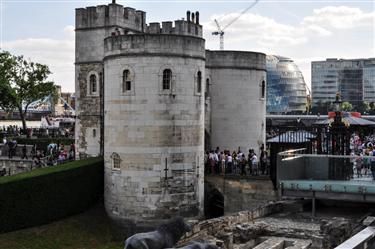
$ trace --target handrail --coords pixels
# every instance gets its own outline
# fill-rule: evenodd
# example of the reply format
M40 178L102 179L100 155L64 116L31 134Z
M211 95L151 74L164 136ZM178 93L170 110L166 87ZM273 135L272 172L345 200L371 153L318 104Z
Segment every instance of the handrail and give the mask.
M361 248L365 249L366 248L370 248L371 245L368 245L368 242L375 237L375 227L369 226L342 243L338 246L334 248L337 249L357 249Z

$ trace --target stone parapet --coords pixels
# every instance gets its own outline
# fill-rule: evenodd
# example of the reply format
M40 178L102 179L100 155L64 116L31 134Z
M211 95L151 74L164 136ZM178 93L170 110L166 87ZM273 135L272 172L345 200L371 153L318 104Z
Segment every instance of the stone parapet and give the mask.
M266 72L266 54L258 52L242 51L216 50L218 51L210 50L206 50L206 68L223 69L229 69L258 70Z
M104 45L105 59L119 55L126 56L135 56L139 57L146 56L171 56L197 58L204 60L205 46L205 40L198 37L177 35L173 34L133 34L131 35L124 35L107 37L104 41Z

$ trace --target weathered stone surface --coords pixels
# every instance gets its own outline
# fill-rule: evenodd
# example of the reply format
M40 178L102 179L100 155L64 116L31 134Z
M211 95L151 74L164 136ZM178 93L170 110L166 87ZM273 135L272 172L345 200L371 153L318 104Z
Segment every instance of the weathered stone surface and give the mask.
M203 215L204 140L205 106L207 100L204 95L207 80L214 86L210 94L212 104L212 112L207 112L212 125L212 146L219 146L233 150L240 146L244 150L251 148L257 149L264 142L265 126L265 100L261 95L261 84L265 79L265 55L261 53L226 51L206 51L201 26L197 21L178 20L173 27L171 22L146 24L145 12L136 11L118 4L110 4L76 9L76 102L77 114L76 131L77 157L82 158L92 156L103 155L105 163L105 206L109 216L119 223L129 227L153 226L172 216L179 215L194 217ZM163 73L166 68L172 71L169 87L162 86L167 81ZM90 90L90 76L97 76L96 92ZM227 119L228 113L240 113L236 119ZM246 194L256 194L253 189L245 189ZM248 112L255 108L257 112Z

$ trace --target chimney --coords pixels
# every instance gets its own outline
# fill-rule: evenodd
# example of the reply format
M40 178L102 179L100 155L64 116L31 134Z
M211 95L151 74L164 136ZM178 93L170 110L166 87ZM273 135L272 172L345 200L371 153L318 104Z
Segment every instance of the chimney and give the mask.
M191 20L194 24L195 20L195 16L194 11L191 15L191 19L193 20Z
M112 0L112 4L116 4L116 0Z
M196 24L199 24L199 13L197 10L195 15L196 19Z
M186 12L186 18L187 22L190 22L190 14L191 14L189 10Z

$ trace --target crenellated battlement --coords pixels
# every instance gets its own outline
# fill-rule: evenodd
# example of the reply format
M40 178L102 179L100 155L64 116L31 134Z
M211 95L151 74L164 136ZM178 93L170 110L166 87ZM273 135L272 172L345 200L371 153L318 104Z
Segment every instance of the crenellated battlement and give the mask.
M146 14L144 11L136 10L132 8L124 6L114 3L107 5L101 5L83 8L76 8L76 30L87 29L109 27L119 27L125 30L122 32L145 32L146 26Z
M186 35L193 36L202 37L202 27L199 23L199 12L192 13L189 11L187 11L186 16L186 20L176 20L174 23L174 27L172 21L166 21L161 23L161 24L157 22L151 23L147 26L146 32L152 34L167 34Z

